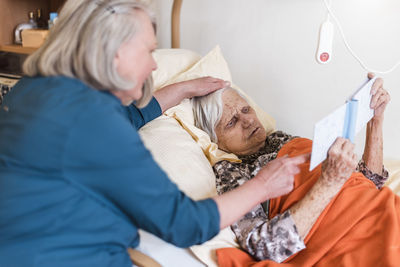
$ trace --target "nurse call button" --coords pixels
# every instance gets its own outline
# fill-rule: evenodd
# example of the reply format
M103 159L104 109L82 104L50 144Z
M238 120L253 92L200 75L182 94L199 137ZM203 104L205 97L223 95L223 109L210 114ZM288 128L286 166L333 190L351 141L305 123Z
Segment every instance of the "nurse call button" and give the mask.
M326 52L325 52L321 54L320 57L321 62L327 62L329 59L329 54Z

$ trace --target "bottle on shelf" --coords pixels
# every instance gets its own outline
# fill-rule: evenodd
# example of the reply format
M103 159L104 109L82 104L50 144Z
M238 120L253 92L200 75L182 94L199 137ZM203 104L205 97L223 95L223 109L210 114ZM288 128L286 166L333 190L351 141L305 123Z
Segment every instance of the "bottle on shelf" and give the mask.
M32 12L29 12L29 19L28 24L32 25L33 27L37 27L37 24L35 20L34 12L30 11Z
M22 44L22 39L21 34L22 30L29 29L33 29L37 28L37 24L35 20L34 13L35 12L29 12L29 21L26 23L19 24L16 28L14 34L15 32L15 43L18 44Z
M47 22L44 18L43 16L42 9L37 9L37 18L36 16L37 27L40 29L47 29L48 27Z
M49 17L50 19L48 21L48 28L50 29L56 22L58 18L58 13L56 12L51 12Z

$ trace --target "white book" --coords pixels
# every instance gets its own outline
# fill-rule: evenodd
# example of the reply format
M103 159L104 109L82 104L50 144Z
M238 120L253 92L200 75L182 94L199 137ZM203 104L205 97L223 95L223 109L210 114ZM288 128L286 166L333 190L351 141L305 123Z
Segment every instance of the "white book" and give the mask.
M371 88L376 78L371 79L367 79L349 98L344 104L315 124L312 150L310 166L310 170L313 169L327 158L327 154L329 149L336 139L338 137L343 137L348 139L354 143L355 136L359 133L374 115L374 110L370 108L370 104L372 96L371 93Z

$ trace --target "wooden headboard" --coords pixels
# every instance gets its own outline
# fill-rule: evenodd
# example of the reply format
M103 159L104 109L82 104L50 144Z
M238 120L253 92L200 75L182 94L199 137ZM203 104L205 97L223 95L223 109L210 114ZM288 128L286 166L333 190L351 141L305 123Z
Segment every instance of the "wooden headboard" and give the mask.
M183 0L174 0L172 9L171 18L171 48L180 48L180 16L181 8Z

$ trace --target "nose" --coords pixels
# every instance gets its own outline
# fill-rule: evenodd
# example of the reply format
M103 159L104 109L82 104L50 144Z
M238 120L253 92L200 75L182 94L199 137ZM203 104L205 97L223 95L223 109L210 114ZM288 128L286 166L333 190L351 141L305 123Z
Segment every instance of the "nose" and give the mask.
M252 116L242 115L242 127L245 129L249 128L254 122L254 120Z
M153 56L152 57L152 71L155 71L157 68L158 67L156 62Z

